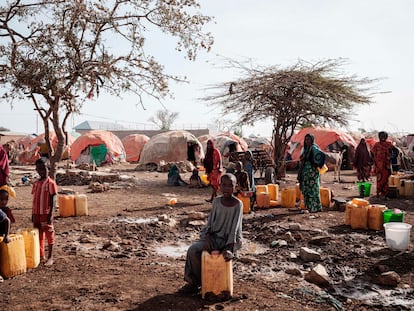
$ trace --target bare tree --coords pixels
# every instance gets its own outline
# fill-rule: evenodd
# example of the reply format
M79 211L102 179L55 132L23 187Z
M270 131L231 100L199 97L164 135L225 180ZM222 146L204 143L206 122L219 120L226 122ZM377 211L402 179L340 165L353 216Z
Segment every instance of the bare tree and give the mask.
M356 105L371 104L373 93L371 92L373 85L379 79L358 78L354 75L349 76L340 71L340 67L346 62L342 59L320 61L313 64L300 60L293 66L283 69L274 66L263 68L253 68L237 61L229 60L226 67L240 70L243 75L240 79L214 85L209 90L215 90L215 94L203 98L207 103L221 107L224 114L235 113L240 116L237 123L241 125L251 125L262 120L271 119L273 123L273 132L274 158L276 166L276 173L279 178L284 175L285 167L284 157L288 143L297 128L303 126L327 124L332 126L348 124L349 116Z
M144 49L147 36L160 32L175 37L177 42L176 50L184 52L188 60L194 60L200 48L209 50L213 42L212 36L202 31L204 25L212 19L199 13L200 7L197 0L175 0L171 1L143 0L113 0L109 1L81 0L66 1L56 0L4 0L0 7L0 81L2 88L1 96L13 105L13 100L30 98L36 110L43 120L46 141L50 150L51 166L50 176L54 178L56 165L61 158L65 143L65 125L71 113L79 113L85 101L99 95L102 91L117 96L129 91L137 96L137 103L143 106L142 97L147 95L160 99L169 93L168 84L170 80L181 81L178 77L167 74L161 64ZM58 147L52 151L49 140L49 129L50 123L58 138Z
M177 118L179 114L178 112L171 112L167 110L158 110L155 114L155 115L148 120L158 126L160 130L170 130L171 127Z

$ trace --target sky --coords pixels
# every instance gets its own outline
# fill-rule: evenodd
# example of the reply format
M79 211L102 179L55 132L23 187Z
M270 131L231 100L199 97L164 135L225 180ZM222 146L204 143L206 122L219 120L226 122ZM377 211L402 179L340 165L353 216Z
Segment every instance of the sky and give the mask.
M187 77L188 83L171 83L170 88L174 97L163 100L162 104L152 99L146 99L144 110L133 96L125 96L121 99L115 97L103 96L85 103L80 114L72 117L68 125L68 130L86 120L112 122L130 129L148 129L154 126L149 120L156 112L164 107L170 111L180 113L172 128L181 129L216 127L219 123L221 131L231 128L231 117L222 115L217 107L207 106L200 98L208 95L207 87L218 83L237 79L239 73L220 66L222 59L227 58L243 61L248 59L261 66L271 66L288 67L300 60L311 62L329 59L346 58L347 64L341 68L346 74L382 79L377 86L378 91L387 92L375 96L372 105L360 108L349 116L351 122L347 130L356 131L361 128L367 131L383 130L402 133L407 132L414 133L412 118L414 110L414 41L411 36L414 25L414 1L408 0L288 0L206 0L200 1L202 14L214 16L214 21L205 28L214 35L215 43L210 53L200 52L196 61L189 61L175 51L171 40L155 35L148 39L148 48L163 65L168 73ZM0 125L14 131L39 134L44 132L41 119L37 117L31 101L16 103L12 108L5 102L1 103ZM257 121L253 127L242 126L243 136L255 135L267 137L271 136L272 129L270 121Z

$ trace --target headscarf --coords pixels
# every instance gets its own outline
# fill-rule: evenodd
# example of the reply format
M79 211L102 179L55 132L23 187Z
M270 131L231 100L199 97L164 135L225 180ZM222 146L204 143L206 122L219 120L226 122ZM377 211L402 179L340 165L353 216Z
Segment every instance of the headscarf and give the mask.
M373 161L372 160L370 152L366 143L365 138L361 138L361 139L355 151L355 167L361 166L362 168L365 164L366 165Z
M170 169L169 174L168 172L168 177L171 177L175 175L178 175L179 173L178 167L174 164Z
M309 161L315 164L320 168L325 164L326 156L324 152L320 150L319 146L313 142L315 141L314 135L313 135L309 133L305 135L304 142L304 149L303 147L301 158L304 162ZM310 138L311 142L312 143L308 146L305 144L306 138Z
M205 166L206 173L208 173L212 171L213 170L214 162L213 156L215 147L214 141L210 139L207 142L207 146L211 143L211 148L207 147L207 148L205 156L203 163L204 168Z
M385 141L388 137L388 136L387 132L383 131L380 131L378 134L378 136L380 140L381 141Z

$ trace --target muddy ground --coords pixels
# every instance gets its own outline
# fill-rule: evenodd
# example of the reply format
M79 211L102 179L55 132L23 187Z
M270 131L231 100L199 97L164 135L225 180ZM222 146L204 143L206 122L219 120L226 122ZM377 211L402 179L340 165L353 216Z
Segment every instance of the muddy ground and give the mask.
M167 173L134 171L135 165L122 165L109 168L123 176L122 182L112 183L109 190L101 193L91 193L89 186L58 186L60 190L69 188L88 196L89 216L61 218L55 217L56 241L54 266L48 267L43 265L0 283L0 305L3 310L291 310L414 310L414 230L411 230L411 243L409 249L403 252L392 251L386 245L383 231L352 230L344 224L345 212L331 208L316 214L301 214L298 209L277 208L263 209L243 216L244 247L234 263L234 295L230 301L203 300L200 295L186 296L176 292L184 284L183 275L186 249L197 237L203 221L194 221L194 210L208 214L210 205L204 201L210 194L210 188L193 189L166 186ZM18 198L9 201L17 220L12 229L31 227L31 186L15 186ZM343 170L342 183L334 182L331 171L322 176L322 185L331 188L336 196L349 199L358 195L355 172ZM325 267L330 277L330 284L321 288L304 280L305 274L318 263ZM389 208L396 207L406 211L405 222L414 224L414 200L399 198L384 202ZM378 285L378 276L385 271L396 271L401 279L396 287ZM319 262L303 262L299 256L299 249L306 246L322 254ZM18 167L12 168L15 181L34 169ZM280 188L295 185L296 174L289 171ZM167 204L172 196L179 200L173 208ZM183 178L190 178L188 172ZM370 192L375 193L375 185ZM328 238L314 239L321 236Z

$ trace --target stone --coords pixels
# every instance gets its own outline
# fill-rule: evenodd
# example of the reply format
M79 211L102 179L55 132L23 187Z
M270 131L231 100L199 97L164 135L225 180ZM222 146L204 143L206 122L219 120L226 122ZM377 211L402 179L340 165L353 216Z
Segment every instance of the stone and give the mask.
M320 261L321 259L321 255L317 252L311 249L306 247L302 247L300 250L299 257L305 262L309 262Z
M316 266L309 272L305 275L305 280L311 283L318 285L327 285L330 283L330 279L328 274L324 266L320 264Z
M390 271L386 272L383 272L377 279L377 284L393 287L395 287L400 283L401 279L400 275L394 271Z
M317 236L312 238L311 238L308 243L310 244L317 245L322 245L326 244L333 239L329 236Z
M297 268L289 268L285 270L285 273L292 275L299 276L303 275L302 274L302 272Z

